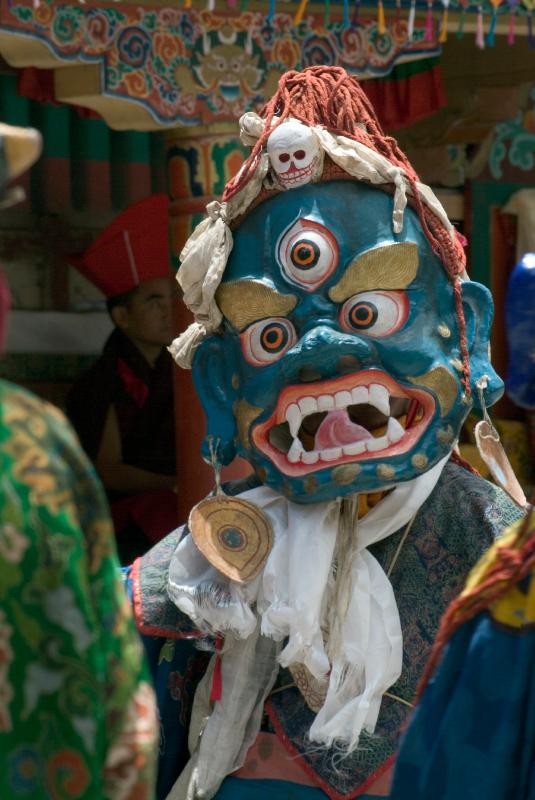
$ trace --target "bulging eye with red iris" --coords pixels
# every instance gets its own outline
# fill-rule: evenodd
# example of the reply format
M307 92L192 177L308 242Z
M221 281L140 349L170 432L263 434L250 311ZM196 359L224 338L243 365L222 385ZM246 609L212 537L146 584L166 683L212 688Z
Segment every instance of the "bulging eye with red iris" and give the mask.
M340 323L343 329L351 333L360 332L373 337L381 337L389 335L400 329L407 320L409 309L409 303L406 293L401 291L371 291L357 294L349 298L343 305L340 311Z
M297 219L284 233L278 243L277 250L278 259L284 276L291 283L311 292L327 280L337 267L339 262L339 250L337 241L331 232L324 226L312 220L304 219Z
M265 366L275 362L283 356L286 351L296 343L297 337L295 330L291 322L284 318L268 318L252 324L239 335L243 354L247 362L256 366Z

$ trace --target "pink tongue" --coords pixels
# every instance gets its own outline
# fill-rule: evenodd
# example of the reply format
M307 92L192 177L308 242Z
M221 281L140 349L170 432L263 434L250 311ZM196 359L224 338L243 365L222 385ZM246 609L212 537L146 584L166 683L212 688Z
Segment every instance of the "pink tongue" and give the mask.
M328 413L316 432L314 449L320 450L337 446L341 446L363 440L373 438L371 434L363 427L352 422L349 418L345 409L339 409Z

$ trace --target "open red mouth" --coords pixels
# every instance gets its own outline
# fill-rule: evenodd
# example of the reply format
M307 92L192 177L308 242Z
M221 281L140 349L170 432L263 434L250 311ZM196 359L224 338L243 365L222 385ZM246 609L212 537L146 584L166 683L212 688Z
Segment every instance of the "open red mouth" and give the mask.
M412 449L427 427L435 411L435 400L427 391L402 387L388 375L375 369L319 383L289 386L282 391L275 409L269 419L253 428L252 437L256 447L272 461L283 474L298 476L339 464L396 456Z

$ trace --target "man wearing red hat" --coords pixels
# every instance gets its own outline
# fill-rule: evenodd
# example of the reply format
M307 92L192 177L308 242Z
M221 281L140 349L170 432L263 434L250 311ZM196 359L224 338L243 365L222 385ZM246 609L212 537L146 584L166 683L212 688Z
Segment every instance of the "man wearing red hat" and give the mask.
M167 225L167 196L159 193L137 203L122 212L82 255L70 259L72 264L106 295L108 310L115 326L98 361L74 386L68 399L67 410L85 449L93 461L108 492L115 524L120 558L125 563L141 553L175 526L176 497L174 493L176 478L174 435L174 408L172 384L172 360L165 348L173 338L172 319L173 283L170 277Z

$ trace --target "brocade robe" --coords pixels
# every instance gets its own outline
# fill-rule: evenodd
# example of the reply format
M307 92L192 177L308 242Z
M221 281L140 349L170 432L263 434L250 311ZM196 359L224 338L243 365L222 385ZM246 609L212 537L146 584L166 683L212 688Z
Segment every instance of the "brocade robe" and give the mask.
M485 601L479 613L466 619L448 640L441 653L441 659L417 706L400 748L392 793L392 800L477 800L535 800L535 516L532 512L529 528L519 542L523 522L518 523L499 540L475 567L465 589L477 596L491 569L497 576L502 574L498 548L522 552L519 573L508 580L499 597L491 602Z
M403 670L400 678L384 697L374 736L363 735L358 749L343 760L335 750L312 745L306 737L314 717L288 671L282 669L265 707L264 723L256 744L251 748L243 768L224 781L216 797L220 800L254 797L260 800L302 800L388 797L390 774L401 729L405 725L419 678L423 670L444 609L460 589L469 570L504 527L519 517L522 513L500 489L451 462L444 469L435 488L420 509L390 575L399 610L404 640ZM189 618L175 607L166 594L168 564L184 529L176 530L133 565L130 575L137 624L144 638L155 680L162 726L158 797L164 799L187 760L187 724L195 686L207 662L207 656L193 645L197 634ZM386 571L391 563L406 526L369 549ZM225 490L234 495L253 486L254 477Z
M0 754L0 799L5 800L68 800L150 800L154 797L155 747L156 742L155 703L142 648L121 581L106 500L96 476L62 413L25 391L0 381Z

